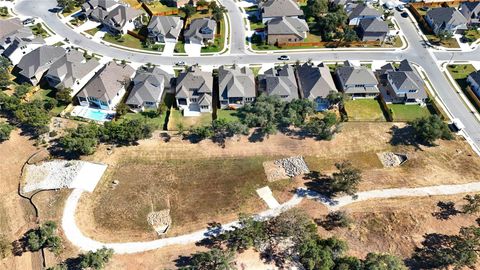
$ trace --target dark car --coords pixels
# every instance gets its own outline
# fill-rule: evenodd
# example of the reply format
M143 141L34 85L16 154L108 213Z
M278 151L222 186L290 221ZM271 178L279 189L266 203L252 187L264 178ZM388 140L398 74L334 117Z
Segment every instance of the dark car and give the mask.
M408 17L408 13L406 12L402 12L401 15L403 18L407 18Z

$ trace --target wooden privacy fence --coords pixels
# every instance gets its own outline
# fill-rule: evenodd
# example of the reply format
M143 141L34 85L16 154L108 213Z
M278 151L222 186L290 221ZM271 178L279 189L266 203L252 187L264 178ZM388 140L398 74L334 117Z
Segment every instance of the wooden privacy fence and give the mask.
M478 109L480 109L480 100L479 98L471 88L469 85L465 88L465 91L467 95L468 95L470 99L474 104L474 106Z
M412 13L422 29L425 33L426 34L432 34L434 33L432 28L430 26L425 20L423 16L420 14L419 13L417 9L414 5L410 4L409 9L411 13ZM416 2L415 4L417 4Z
M434 2L421 2L409 3L410 6L414 6L415 8L426 7L440 7L457 6L464 2L477 2L479 1L469 0L454 0L456 1L452 1Z
M145 41L146 39L146 37L144 36L129 30L128 29L127 34L128 34L142 41Z

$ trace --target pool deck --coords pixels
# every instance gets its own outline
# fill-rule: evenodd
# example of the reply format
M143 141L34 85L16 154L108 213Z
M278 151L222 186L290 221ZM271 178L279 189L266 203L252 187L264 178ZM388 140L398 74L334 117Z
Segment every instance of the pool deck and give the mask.
M107 118L107 115L115 114L116 112L115 111L107 110L95 109L87 107L81 106L75 106L72 111L71 114L72 116L76 116L91 120L102 123L107 121L111 121L112 120ZM98 116L99 112L103 116L101 119L94 117L92 117L92 114L97 114Z

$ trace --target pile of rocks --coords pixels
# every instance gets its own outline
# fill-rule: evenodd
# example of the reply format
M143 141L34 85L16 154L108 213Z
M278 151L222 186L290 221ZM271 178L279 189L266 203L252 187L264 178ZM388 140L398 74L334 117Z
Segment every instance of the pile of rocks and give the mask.
M158 235L162 235L166 233L168 230L172 222L170 215L170 209L164 209L164 210L152 212L148 214L147 219L148 223L152 226L157 233Z
M397 167L404 163L408 158L406 154L399 154L391 152L383 152L377 154L380 160L384 167Z
M74 179L75 179L83 165L83 161L52 160L54 161L44 162L39 164L27 165L25 169L25 178L26 182L22 192L28 193L40 189L46 190L47 189L55 189L68 188Z
M274 161L274 164L282 167L285 171L286 175L290 177L294 177L305 173L310 173L309 169L302 156L294 156L296 157L291 157Z

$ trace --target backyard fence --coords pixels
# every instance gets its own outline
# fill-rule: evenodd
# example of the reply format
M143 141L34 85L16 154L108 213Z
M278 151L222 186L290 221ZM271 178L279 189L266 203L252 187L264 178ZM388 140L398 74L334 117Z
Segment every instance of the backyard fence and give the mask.
M480 110L480 101L479 97L475 94L471 87L468 85L467 87L466 85L465 91L470 100L474 103L472 104L478 109L476 110Z
M420 27L425 33L426 34L432 34L434 33L432 28L430 26L425 20L423 16L418 12L417 7L412 4L410 4L409 9L417 21ZM414 3L417 4L419 3Z
M277 43L277 46L281 48L284 47L324 47L328 48L345 47L356 47L369 46L367 45L374 46L380 46L382 42L378 41L358 41L354 42L338 41L332 41L330 42L289 42Z
M380 94L377 98L378 101L386 119L389 122L393 122L393 114L391 110L386 103L382 94Z
M128 29L127 34L128 34L140 40L141 41L145 41L146 39L146 37L144 36L129 30Z

